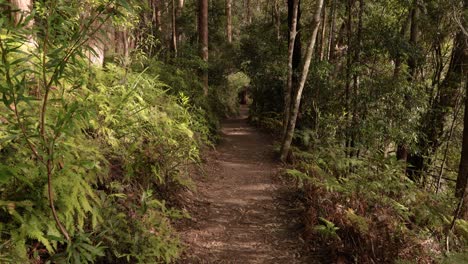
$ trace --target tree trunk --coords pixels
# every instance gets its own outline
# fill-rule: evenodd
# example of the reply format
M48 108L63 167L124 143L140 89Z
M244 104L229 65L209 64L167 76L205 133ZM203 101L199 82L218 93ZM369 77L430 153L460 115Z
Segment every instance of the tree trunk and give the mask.
M178 53L178 38L176 22L177 14L177 8L175 2L175 0L172 0L171 17L171 31L172 29L171 36L171 43L170 47L174 57L177 57Z
M423 170L425 170L431 162L430 158L441 144L440 139L444 135L445 120L451 109L456 105L457 94L464 78L466 78L468 55L467 38L465 34L460 30L455 37L454 44L452 51L450 63L446 75L439 88L438 96L431 108L424 118L421 128L422 135L419 140L418 145L422 153L414 154L409 157L408 161L412 166L409 170L409 175L413 178L418 178Z
M198 26L199 40L199 44L200 56L207 64L209 60L209 49L208 44L209 46L208 23L208 0L199 0ZM208 95L209 84L208 81L208 70L204 68L202 75L202 80L204 88L204 95Z
M334 59L335 49L335 40L334 36L336 20L336 1L338 0L332 0L331 12L330 17L330 21L329 38L328 43L327 60L329 61Z
M23 20L28 16L30 15L33 7L33 0L11 0L11 6L19 11L15 12L13 16L14 21L17 25L23 18ZM28 40L27 44L31 47L34 47L36 43L33 34L28 35ZM31 19L26 26L30 30L34 24L34 19Z
M181 43L184 43L186 37L185 33L181 29L180 24L182 23L175 23L177 24L176 31L177 37L178 47L181 47ZM183 16L183 12L185 5L185 1L183 0L179 0L177 1L176 16L176 22L178 22L178 19L182 17Z
M32 10L33 2L32 0L11 0L11 6L18 10L18 12L15 12L14 15L14 19L15 23L19 23L23 16L23 18L24 18L30 14ZM31 26L33 22L33 20L32 20L28 23L31 23L27 26Z
M290 30L289 34L288 55L288 71L287 84L286 88L284 92L284 103L283 126L283 140L285 139L287 131L288 124L290 116L291 104L291 99L293 88L294 83L293 81L295 68L294 67L294 54L296 38L298 32L297 29L298 22L299 4L299 0L289 0L288 3L291 3L288 8L290 10L289 15L290 21L289 26ZM295 66L298 67L298 65Z
M406 162L408 158L408 152L407 147L405 142L401 141L397 144L396 158L399 160ZM398 53L395 55L394 62L395 66L394 68L393 79L395 80L399 80L401 72L402 60L400 52L396 52ZM410 23L412 16L413 11L411 11L408 16L401 28L400 33L400 37L403 39L407 33L408 27ZM416 41L415 38L414 41Z
M230 45L232 42L232 35L233 37L232 28L232 0L225 0L226 2L226 28L227 40Z
M420 11L417 2L418 1L414 1L413 7L411 11L410 17L411 21L410 30L410 37L409 42L414 48L417 45L419 36L419 15ZM410 54L407 61L408 67L408 76L407 80L409 84L413 83L416 77L417 63L414 54ZM399 142L397 149L397 159L401 160L406 162L408 159L413 160L414 158L413 156L408 154L408 148L406 142ZM405 106L410 107L407 101L407 95L405 95ZM413 163L419 163L419 161L414 160ZM415 173L411 172L409 174L413 175ZM400 70L398 67L398 71Z
M346 22L346 36L347 46L346 59L345 94L345 116L347 124L345 131L345 153L346 157L351 157L351 147L352 142L351 137L351 122L352 118L351 109L351 105L350 101L351 97L352 75L352 51L353 47L352 38L353 34L352 33L353 28L352 19L352 11L354 0L347 0L346 11L347 17Z
M286 135L282 143L281 152L281 160L286 161L289 153L294 133L302 95L303 90L307 79L310 66L316 42L316 39L320 25L321 14L324 0L318 0L316 6L315 14L314 14L312 26L312 34L305 59L305 60L299 85L295 94L290 116Z
M281 13L280 4L279 0L275 0L274 5L274 19L277 36L277 39L280 40L281 38Z
M320 44L319 49L319 60L322 61L323 61L325 52L326 42L326 25L325 21L327 21L327 13L326 8L323 8L323 16L322 20L323 22L321 26Z
M362 39L363 16L364 8L364 0L359 0L359 8L358 23L354 50L353 67L353 97L351 101L352 103L352 110L351 133L351 142L350 146L352 150L351 155L352 156L358 157L358 151L356 148L358 137L358 133L355 131L358 131L359 116L358 115L358 103L360 80L360 72L356 69L361 63L360 59Z
M156 30L157 33L159 33L162 31L161 16L160 0L152 0L153 9L153 13L152 17L153 25Z
M251 0L245 0L246 16L246 20L249 25L252 23L251 5Z
M462 146L461 158L459 168L459 172L456 185L455 193L458 198L462 198L464 195L464 198L461 215L463 219L468 220L468 82L466 82L465 110L464 119L463 139Z
M414 48L417 45L419 33L419 12L420 14L419 8L416 1L415 0L414 6L412 10L411 17L410 39L409 41L410 43ZM416 64L416 60L414 55L410 55L408 59L408 63L409 73L408 80L409 82L413 82L415 78L417 66Z

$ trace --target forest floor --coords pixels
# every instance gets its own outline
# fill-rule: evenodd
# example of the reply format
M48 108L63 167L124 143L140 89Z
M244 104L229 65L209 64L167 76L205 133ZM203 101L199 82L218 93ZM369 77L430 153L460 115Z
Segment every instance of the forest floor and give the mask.
M222 140L215 150L210 151L204 155L206 161L202 168L204 172L194 178L196 189L192 194L187 208L192 218L182 223L179 227L181 238L186 247L184 255L180 263L317 263L312 256L305 254L305 246L300 237L301 229L300 217L301 211L295 206L293 190L279 180L278 175L280 167L275 160L271 137L258 131L254 127L247 125L247 108L243 107L239 118L225 120L222 125Z

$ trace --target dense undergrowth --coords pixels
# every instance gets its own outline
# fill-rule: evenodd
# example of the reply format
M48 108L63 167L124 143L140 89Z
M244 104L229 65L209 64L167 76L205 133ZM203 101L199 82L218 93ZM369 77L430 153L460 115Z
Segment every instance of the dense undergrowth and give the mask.
M73 25L95 23L91 18L67 21L62 28L49 29L39 26L38 30L45 30L49 39L42 39L35 50L30 42L31 31L26 27L27 19L15 25L5 20L0 21L1 74L0 78L2 101L0 108L0 263L153 263L174 261L181 253L182 246L172 226L172 220L190 216L186 212L175 209L169 204L175 189L192 186L188 169L198 163L200 146L210 144L216 138L217 118L208 99L203 97L195 70L171 70L175 67L152 59L135 59L139 53L132 54L133 62L126 65L108 63L101 69L89 65L85 46L68 45L75 42L83 44L90 33ZM79 9L63 7L45 8L39 16L45 21L65 21ZM104 10L98 5L99 12Z
M361 64L352 68L351 72L360 72L359 91L348 100L345 94L345 56L319 62L318 55L313 60L301 103L294 139L294 147L284 174L296 184L305 208L304 213L305 238L311 249L322 253L325 262L332 261L339 263L464 263L468 261L466 250L468 243L468 221L460 219L453 221L460 199L455 198L454 191L460 157L461 127L456 119L457 108L449 110L455 120L444 129L452 132L443 138L443 150L432 154L432 164L416 179L408 176L405 163L396 159L397 142L405 142L418 153L425 152L416 143L425 136L418 124L430 106L427 102L430 95L426 94L421 83L411 84L405 79L394 79L393 66L385 62L388 47L376 45L376 41L388 41L372 34L362 42L373 49L368 53L363 51ZM285 77L286 54L279 49L274 30L268 22L258 21L241 41L240 57L252 81L253 104L250 110L251 122L275 135L281 140ZM364 28L374 25L369 20ZM352 119L349 108L356 112ZM287 49L286 37L282 47ZM373 70L364 70L359 67L368 67Z
M305 238L314 246L324 242L327 255L346 259L351 263L432 263L445 258L447 228L450 226L455 208L449 205L456 204L456 200L450 195L436 195L421 189L405 175L402 164L380 156L367 157L359 160L350 160L340 156L335 149L319 149L313 153L296 152L296 162L292 169L286 170L286 174L291 176L303 192L306 206L304 219L306 228ZM455 224L454 231L450 235L450 250L457 253L466 249L468 236L468 222L458 219ZM445 261L449 263L456 263L462 259L466 262L466 255L456 254ZM345 172L350 163L354 166L352 172Z
M191 185L187 171L189 165L198 163L200 144L208 143L210 133L208 124L199 120L207 120L204 109L193 105L182 90L175 91L152 74L126 72L118 66L110 64L103 69L94 70L88 82L78 88L64 85L62 89L53 92L46 119L57 121L50 129L62 126L54 139L55 148L52 184L54 201L58 216L71 237L72 241L67 243L60 238L61 234L51 216L47 200L47 173L36 157L30 152L28 144L40 145L35 124L40 102L33 97L26 101L17 101L14 106L9 102L2 106L1 148L2 172L1 192L2 245L0 249L2 263L15 263L46 259L56 262L91 262L116 263L120 261L146 263L158 260L166 262L173 260L179 255L181 246L171 227L171 219L188 216L183 212L172 209L164 203L168 188ZM30 142L24 141L20 126L24 127ZM26 98L25 94L15 93L16 98ZM17 123L16 110L20 113L21 123ZM158 71L154 65L147 70ZM187 75L178 78L192 78Z

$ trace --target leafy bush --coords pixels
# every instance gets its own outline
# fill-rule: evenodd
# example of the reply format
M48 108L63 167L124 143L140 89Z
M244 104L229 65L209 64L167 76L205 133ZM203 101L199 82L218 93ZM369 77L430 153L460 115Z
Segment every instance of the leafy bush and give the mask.
M395 259L408 260L419 263L429 263L442 257L445 244L446 227L450 225L455 202L452 196L430 194L407 178L401 165L389 159L384 159L377 157L364 157L358 160L340 159L340 155L331 155L335 150L327 148L316 152L312 155L300 155L296 153L296 170L288 170L287 173L304 182L304 190L307 200L306 220L307 236L312 243L319 238L328 245L332 255L343 254L350 256L348 261L356 261L360 263L393 263ZM466 221L458 220L455 227L455 236L450 238L452 242L452 250L459 250L465 248L468 241ZM351 163L353 170L345 173L342 168L328 164L346 164L348 169Z
M38 36L38 50L28 44L31 32L46 30L39 22L31 31L27 27L27 19L19 23L0 19L0 91L2 98L0 112L0 262L5 263L49 262L56 263L140 263L171 262L180 254L180 244L171 227L171 219L188 216L166 205L167 192L171 187L191 185L187 167L198 162L199 146L210 141L214 128L204 119L211 115L209 109L188 97L185 91L170 87L159 78L145 73L135 73L111 64L100 70L89 66L87 54L91 52L84 43L91 33L76 25L91 25L93 17L67 20L77 14L78 7L50 6L40 2L38 8L40 22L65 26L51 29L48 42ZM117 16L122 1L115 2L114 10L105 8L108 3L94 3L101 12L110 11ZM189 72L166 73L166 79L193 79ZM193 98L200 98L201 91L193 88ZM195 82L186 82L184 88L197 87ZM158 68L148 68L147 72L161 70ZM78 43L75 47L69 43Z

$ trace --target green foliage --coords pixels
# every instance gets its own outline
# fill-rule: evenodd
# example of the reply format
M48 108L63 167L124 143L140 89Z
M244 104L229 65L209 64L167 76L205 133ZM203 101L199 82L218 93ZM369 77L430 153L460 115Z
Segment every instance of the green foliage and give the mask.
M421 189L404 175L401 164L391 159L386 159L379 157L366 156L354 161L336 154L336 150L328 148L319 149L312 155L307 156L307 161L296 160L296 170L287 170L293 175L313 175L313 177L300 177L307 179L303 187L306 194L310 195L307 203L312 216L316 215L318 219L313 219L308 227L312 229L319 234L332 234L332 225L322 220L323 218L337 225L336 233L341 238L341 243L333 245L349 252L355 257L364 258L370 258L376 261L389 261L396 256L402 260L407 259L413 260L416 254L421 261L439 254L444 247L446 227L450 224L455 202L452 196L431 194ZM455 235L450 237L454 251L465 248L468 240L465 221L458 220L455 229ZM330 242L335 241L331 236L324 235L323 239ZM348 169L344 170L335 164L346 164ZM321 222L318 230L316 222Z
M337 232L339 229L340 228L336 227L334 223L324 218L320 217L319 219L322 224L315 226L314 229L318 234L327 238L334 238L339 239Z
M146 191L136 197L131 197L119 192L122 191L128 191L128 186L121 186L115 182L112 184L114 193L108 196L104 202L103 214L108 216L99 227L100 232L96 235L94 239L101 242L111 250L106 251L106 256L100 259L98 263L112 263L123 260L127 263L169 263L176 259L179 255L181 250L181 246L170 223L170 219L178 219L186 216L179 211L167 208L164 202L154 198L152 191Z
M307 181L311 179L310 176L305 173L302 172L294 169L288 169L285 171L286 175L287 175L293 178L296 183L296 186L302 188L303 185L305 181Z
M464 263L468 262L468 253L466 252L462 253L448 254L450 255L441 262L444 264L449 264Z
M88 56L93 52L87 43L99 30L94 26L107 22L111 15L115 23L130 25L135 18L128 2L120 1L88 1L88 16L81 16L84 5L73 1L36 1L35 12L16 24L2 15L0 23L0 90L2 101L0 110L0 262L5 263L90 263L103 262L152 263L173 261L179 256L181 248L170 221L187 215L169 207L165 202L169 188L190 185L188 167L199 162L199 145L209 143L216 128L216 120L207 104L203 103L200 86L191 71L172 71L173 67L164 64L148 65L149 69L141 69L141 65L149 64L144 53L135 53L134 67L123 68L110 64L101 69L90 68ZM36 20L32 27L27 24L34 15ZM32 38L37 45L31 45Z
M224 115L228 116L237 115L239 107L239 101L238 94L243 90L248 90L250 83L250 79L245 73L241 72L236 72L238 73L229 74L226 79L226 84L225 82L224 87L220 87L214 91L217 105L216 110Z

